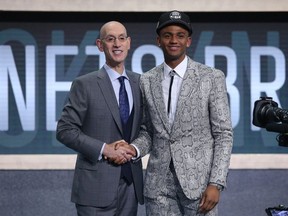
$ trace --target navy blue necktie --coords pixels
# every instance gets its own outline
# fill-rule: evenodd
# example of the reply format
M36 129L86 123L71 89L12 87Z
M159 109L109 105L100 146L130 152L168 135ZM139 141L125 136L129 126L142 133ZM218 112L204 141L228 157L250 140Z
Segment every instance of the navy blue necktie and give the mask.
M119 98L119 109L121 120L122 125L124 132L124 137L123 137L126 141L130 141L129 140L127 136L130 136L128 128L126 127L129 127L129 124L127 124L127 120L128 122L130 112L129 103L128 97L125 86L125 77L123 76L121 76L118 78L120 83ZM133 179L131 170L131 166L129 162L124 164L121 167L121 176L125 178L125 179L129 185L132 183Z
M125 125L129 117L129 112L130 112L128 96L126 90L125 86L125 82L124 82L126 78L123 76L121 76L118 78L120 83L119 98L119 110L122 123L123 127Z

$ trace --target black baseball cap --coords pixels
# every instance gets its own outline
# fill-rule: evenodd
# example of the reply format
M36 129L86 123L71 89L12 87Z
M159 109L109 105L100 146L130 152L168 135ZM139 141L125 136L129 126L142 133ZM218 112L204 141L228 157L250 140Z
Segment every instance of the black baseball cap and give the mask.
M160 30L165 27L171 25L178 25L184 28L189 32L189 37L192 33L192 28L189 16L186 14L182 12L175 10L172 11L163 13L160 17L158 22L157 24L156 31L159 36L159 34Z

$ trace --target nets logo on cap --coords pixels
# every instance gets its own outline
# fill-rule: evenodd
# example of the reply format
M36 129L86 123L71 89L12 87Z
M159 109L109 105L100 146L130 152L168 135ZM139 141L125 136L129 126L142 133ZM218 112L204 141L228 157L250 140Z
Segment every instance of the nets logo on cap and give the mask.
M156 29L157 34L159 35L161 29L167 26L172 25L178 25L184 28L189 32L189 37L192 33L192 28L190 24L190 20L189 16L182 12L174 10L175 11L166 12L161 15L157 24Z
M176 20L181 19L181 15L178 11L175 11L171 12L169 16L171 20Z

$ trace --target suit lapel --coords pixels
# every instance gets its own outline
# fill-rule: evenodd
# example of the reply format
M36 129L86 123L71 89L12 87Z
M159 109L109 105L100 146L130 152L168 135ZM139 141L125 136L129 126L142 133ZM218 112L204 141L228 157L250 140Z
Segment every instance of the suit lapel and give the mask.
M121 132L122 134L123 132L122 127L117 100L114 92L113 87L105 69L101 68L98 73L97 76L97 77L99 80L98 85L99 83L100 88L111 113L117 125Z
M191 99L189 98L189 100L193 100L193 97L194 94L198 85L197 83L199 82L197 70L195 69L195 65L192 60L188 57L188 62L187 69L183 78L182 85L181 83L180 91L176 107L176 111L173 125L171 131L172 133L176 131L176 128L179 128L179 125L177 125L177 122L184 122L180 120L182 119L180 118L185 118L185 115L183 115L183 111L185 108L187 99L187 95L192 95L189 97L192 97Z
M168 115L166 109L164 101L162 85L163 76L163 72L164 68L162 63L160 66L155 68L155 76L151 76L150 79L149 83L151 83L151 95L155 104L155 109L157 110L158 114L158 115L167 131L169 132L170 130Z

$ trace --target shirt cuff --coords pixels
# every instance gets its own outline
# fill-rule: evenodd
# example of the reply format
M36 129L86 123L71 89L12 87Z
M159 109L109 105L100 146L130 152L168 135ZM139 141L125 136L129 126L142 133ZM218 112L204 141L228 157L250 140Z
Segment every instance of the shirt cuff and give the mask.
M217 183L211 182L208 184L211 185L216 186L219 191L223 191L224 187L223 185Z
M139 149L133 144L129 144L132 145L136 150L136 156L131 158L133 159L131 160L136 160L141 156L140 153Z
M103 151L106 144L105 142L102 146L100 153L99 157L98 155L98 160L102 160L103 158Z

